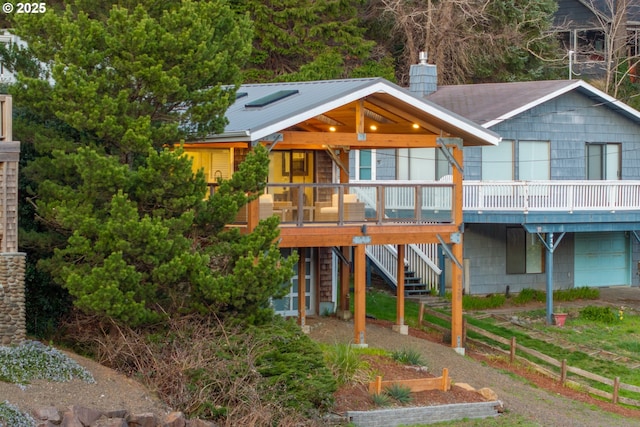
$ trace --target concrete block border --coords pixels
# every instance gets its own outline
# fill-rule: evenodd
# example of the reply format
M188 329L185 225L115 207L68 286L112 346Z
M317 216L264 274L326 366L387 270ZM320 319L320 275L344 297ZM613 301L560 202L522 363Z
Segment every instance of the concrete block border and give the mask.
M426 424L464 419L478 419L498 416L502 411L502 401L490 401L488 402L481 402L430 406L395 408L367 411L348 411L346 414L347 421L358 427L395 427L403 425Z

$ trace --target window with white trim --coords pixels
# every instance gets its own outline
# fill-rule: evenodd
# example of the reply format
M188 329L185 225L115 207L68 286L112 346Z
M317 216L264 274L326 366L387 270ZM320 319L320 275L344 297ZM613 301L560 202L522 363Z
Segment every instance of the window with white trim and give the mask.
M617 180L621 179L621 144L615 143L587 143L585 151L586 177L589 180Z

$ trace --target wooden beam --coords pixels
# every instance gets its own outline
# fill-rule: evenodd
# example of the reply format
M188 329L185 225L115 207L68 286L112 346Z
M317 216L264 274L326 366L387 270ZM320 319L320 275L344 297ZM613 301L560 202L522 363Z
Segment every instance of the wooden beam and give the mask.
M418 117L408 113L399 108L386 103L379 100L376 100L374 105L396 115L404 118L409 121L419 124L423 128L435 133L440 134L442 133L442 129L440 129L432 124Z
M277 149L322 149L326 146L345 146L353 148L424 148L437 147L437 139L440 135L428 134L391 134L361 133L365 135L365 140L359 140L358 134L354 133L328 132L301 132L288 131L282 132L283 140L277 143Z
M248 148L250 143L248 142L208 142L202 141L204 142L194 142L184 143L184 148L244 148ZM176 147L180 146L180 144L175 144Z
M298 323L303 329L306 325L306 251L304 247L298 248L299 259L298 262Z
M365 112L364 103L364 99L359 99L356 103L356 111L355 115L356 127L356 131L358 134L362 134L365 132L364 128L365 123L364 121L365 117L364 112Z
M396 318L396 326L404 326L405 310L405 270L404 272L405 267L404 263L405 255L405 245L398 245L397 248L397 305L396 309L397 313Z
M339 159L340 157L340 162L348 168L349 167L349 153L347 150L342 149L340 152ZM340 182L343 183L349 183L349 178L348 169L346 171L342 168L340 168Z
M369 239L368 244L380 245L387 244L438 243L437 234L441 235L446 242L450 244L450 235L459 231L458 226L451 224L429 225L398 225L388 224L376 225L367 223L366 234L363 235L362 224L338 226L328 225L307 225L303 227L289 226L280 226L279 246L293 248L302 246L317 247L352 246L354 237L361 238L365 236Z
M354 248L354 343L356 346L367 347L365 334L366 318L366 258L364 245L356 245Z

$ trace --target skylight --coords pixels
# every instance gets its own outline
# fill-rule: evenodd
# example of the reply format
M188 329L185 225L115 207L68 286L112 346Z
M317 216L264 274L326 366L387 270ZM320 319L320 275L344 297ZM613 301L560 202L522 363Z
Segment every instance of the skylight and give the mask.
M297 90L281 90L266 96L250 102L244 105L247 108L258 108L266 106L275 102L283 99L300 92Z

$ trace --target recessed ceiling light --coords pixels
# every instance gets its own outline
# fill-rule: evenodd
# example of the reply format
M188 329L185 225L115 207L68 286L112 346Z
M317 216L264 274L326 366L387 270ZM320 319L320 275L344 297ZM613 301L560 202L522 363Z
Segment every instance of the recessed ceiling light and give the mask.
M411 126L415 129L419 129L420 126L417 124L415 123Z
M375 125L371 125L370 128L372 131L376 131L377 130L377 126Z
M336 130L337 129L333 126L332 126L328 129L332 132L335 132Z

